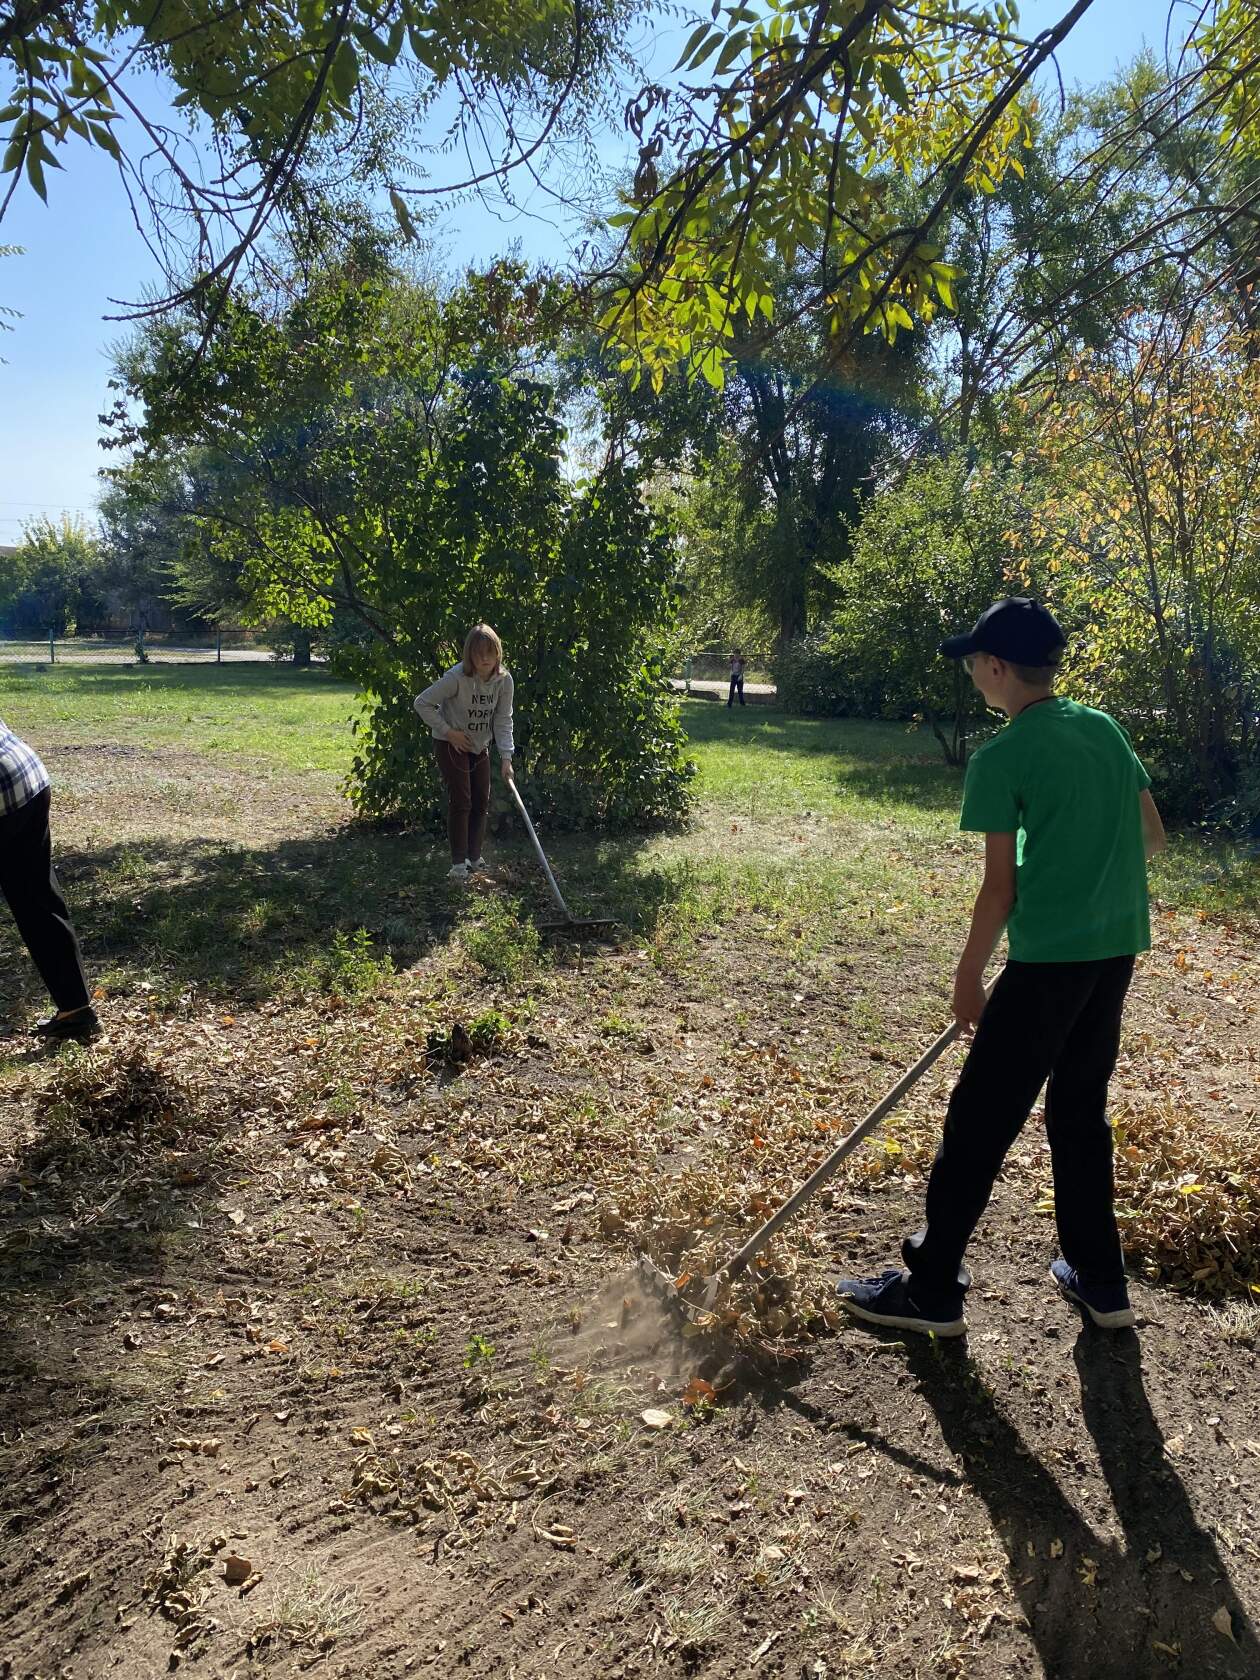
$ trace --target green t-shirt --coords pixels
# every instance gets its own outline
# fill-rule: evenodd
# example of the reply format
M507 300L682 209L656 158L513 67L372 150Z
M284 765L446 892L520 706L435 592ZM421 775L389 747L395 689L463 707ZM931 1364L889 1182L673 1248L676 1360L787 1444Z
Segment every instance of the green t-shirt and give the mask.
M1007 924L1010 959L1023 962L1087 961L1137 953L1151 946L1146 865L1139 796L1151 781L1123 730L1107 714L1058 697L1028 706L971 757L966 771L960 827L967 831L1016 832L1016 901Z

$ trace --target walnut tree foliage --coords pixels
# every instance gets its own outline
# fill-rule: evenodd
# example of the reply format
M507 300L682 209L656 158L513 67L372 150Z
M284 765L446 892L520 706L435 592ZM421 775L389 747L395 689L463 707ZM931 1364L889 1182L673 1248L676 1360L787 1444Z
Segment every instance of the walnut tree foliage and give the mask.
M681 87L647 87L628 113L641 150L633 188L615 222L627 228L623 264L611 274L604 325L625 348L624 369L660 385L677 368L720 385L728 346L739 320L773 327L775 267L810 271L808 309L821 315L837 341L875 330L890 338L952 305L955 271L932 233L956 191L967 184L991 192L1009 171L1022 169L1021 151L1032 141L1020 95L1052 44L1023 53L1014 5L904 4L875 0L775 0L757 8L735 0L699 24L683 51ZM918 220L907 222L892 183L897 176L934 181L935 195ZM1090 2L1078 0L1058 39Z
M587 135L628 57L623 41L634 0L227 0L14 0L0 11L0 221L20 184L55 202L53 172L73 166L76 145L92 147L115 159L143 233L170 288L166 296L134 307L140 315L220 292L284 229L311 229L334 214L332 206L370 191L386 193L407 236L434 195L462 190L545 169L558 142Z
M1038 414L1036 432L1017 463L1041 489L1008 504L1022 513L1005 534L1009 553L1042 569L1067 621L1077 626L1068 672L1082 698L1113 707L1158 772L1167 798L1179 814L1195 813L1233 793L1243 773L1260 760L1260 362L1232 316L1220 311L1187 319L1131 317L1110 346L1078 355L1055 398Z
M896 335L954 312L963 264L948 246L960 203L994 195L1023 175L1049 124L1043 111L1052 57L1096 0L1065 0L1058 20L1034 36L1023 34L1016 4L945 0L715 0L711 17L699 19L673 82L645 87L626 113L639 149L638 168L612 221L623 242L600 276L604 327L621 349L623 372L658 386L676 373L722 384L742 326L755 328L767 348L804 312L825 328L839 357L865 334ZM1169 289L1205 295L1222 284L1251 288L1260 263L1260 8L1255 0L1206 0L1202 6L1171 10L1168 61L1126 107L1114 108L1058 182L1062 202L1093 197L1100 218L1089 227L1096 253L1040 286L1044 310L1019 320L1000 357L1009 366L1057 349L1065 319L1159 269ZM1146 223L1128 223L1114 207L1153 162L1175 186ZM770 282L777 265L809 277L808 287L785 322Z

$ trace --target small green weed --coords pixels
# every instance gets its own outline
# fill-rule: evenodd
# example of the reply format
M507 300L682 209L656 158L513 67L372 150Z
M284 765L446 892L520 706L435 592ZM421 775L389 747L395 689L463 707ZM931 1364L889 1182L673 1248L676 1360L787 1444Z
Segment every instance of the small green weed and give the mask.
M640 1029L632 1022L623 1017L615 1010L610 1010L598 1023L599 1031L606 1036L638 1040L641 1035Z
M462 1363L465 1369L472 1371L482 1370L488 1373L492 1367L496 1350L486 1337L475 1332L469 1339L465 1346Z
M479 922L463 934L464 949L487 975L509 984L519 983L539 966L541 955L541 939L537 928L521 916L518 906L502 900L493 900L487 906Z
M505 1048L511 1036L512 1024L508 1017L499 1010L490 1008L474 1019L469 1029L469 1037L474 1053L489 1055Z
M359 927L350 934L340 930L335 932L329 949L312 959L305 976L315 988L331 996L346 999L361 997L388 983L394 977L394 966L388 955L377 956L367 929Z

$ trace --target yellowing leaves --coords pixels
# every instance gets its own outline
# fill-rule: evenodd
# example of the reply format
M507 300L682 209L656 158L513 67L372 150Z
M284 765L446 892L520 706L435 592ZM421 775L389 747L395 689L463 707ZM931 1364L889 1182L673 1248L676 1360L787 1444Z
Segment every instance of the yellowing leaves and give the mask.
M937 178L965 153L960 177L985 192L995 191L1010 170L1023 174L1019 153L1031 145L1031 101L992 112L992 101L1015 67L1016 52L993 6L973 9L975 28L959 29L951 14L886 8L856 33L851 8L779 10L763 20L741 7L695 27L680 61L691 71L706 67L704 85L682 90L650 130L651 102L640 102L631 113L642 162L632 199L609 220L624 236L623 280L608 296L600 327L621 350L633 384L646 377L656 391L675 373L720 388L735 320L774 319L768 274L809 258L832 337L880 332L890 340L954 304L954 271L933 247L905 247L902 213L887 183L892 176ZM656 164L673 157L673 172L662 180Z

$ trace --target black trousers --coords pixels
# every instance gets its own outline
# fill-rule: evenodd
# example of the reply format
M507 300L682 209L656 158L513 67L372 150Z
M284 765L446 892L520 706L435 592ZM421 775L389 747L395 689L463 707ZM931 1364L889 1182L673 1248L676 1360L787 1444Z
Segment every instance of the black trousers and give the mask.
M49 814L51 793L46 789L15 812L0 815L0 886L20 933L59 1011L84 1007L90 999L78 941L52 862Z
M744 694L744 678L742 674L732 674L729 685L728 708L733 705L737 692L741 706L745 705Z
M943 1137L927 1185L926 1227L907 1240L902 1250L912 1273L914 1297L922 1307L935 1296L956 1294L965 1248L987 1204L1000 1166L1045 1083L1047 1134L1051 1152L1057 1227L1062 1254L1086 1283L1112 1283L1124 1278L1123 1258L1115 1219L1112 1135L1106 1116L1107 1087L1117 1057L1124 1004L1135 962L1131 955L1095 961L1070 963L1008 963L986 1007L948 1107Z

